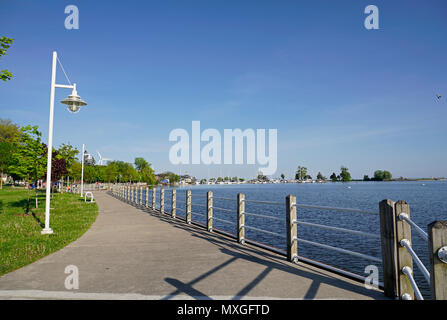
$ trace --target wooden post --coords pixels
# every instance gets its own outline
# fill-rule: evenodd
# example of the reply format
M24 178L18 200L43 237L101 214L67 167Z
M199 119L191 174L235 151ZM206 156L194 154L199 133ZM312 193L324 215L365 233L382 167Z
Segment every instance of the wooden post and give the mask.
M146 189L145 204L146 208L150 207L149 206L149 189L147 186Z
M212 232L213 230L213 207L212 209L213 203L213 193L210 191L208 191L207 194L207 228L209 232Z
M161 188L160 191L160 213L164 213L164 188Z
M154 188L156 187L152 188L152 209L155 210L156 206L156 188Z
M288 195L286 198L286 219L287 241L287 257L288 261L298 263L298 247L297 224L296 220L297 220L296 208L295 203L296 205L296 197L293 195Z
M447 220L443 221L435 221L428 225L429 248L430 262L431 295L433 300L447 300Z
M171 199L172 197L171 210L171 214L172 218L175 218L176 216L176 190L174 189L172 189L172 194Z
M246 243L245 242L245 196L242 192L237 195L237 204L238 202L237 209L238 218L237 223L237 230L238 242L242 244Z
M398 280L396 236L396 226L395 222L396 218L395 213L395 202L389 199L385 199L379 203L380 221L381 242L382 260L384 283L384 295L393 299L397 296Z
M395 214L397 242L396 244L397 250L398 281L398 295L399 299L402 299L402 295L406 293L410 295L413 300L414 298L414 291L407 276L401 270L406 266L410 267L413 272L413 260L411 255L405 247L400 245L400 243L403 239L407 239L411 243L411 227L408 223L404 221L399 219L399 214L404 213L410 218L410 209L409 204L402 200L395 203Z
M186 222L189 224L191 224L191 190L187 190L186 193Z

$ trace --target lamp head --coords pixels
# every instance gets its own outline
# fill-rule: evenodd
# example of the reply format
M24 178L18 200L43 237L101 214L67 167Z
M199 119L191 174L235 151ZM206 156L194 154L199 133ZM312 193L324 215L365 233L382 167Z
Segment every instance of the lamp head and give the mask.
M70 112L75 113L79 112L80 108L83 106L87 105L87 103L81 99L81 98L77 93L76 88L76 84L74 84L73 90L71 95L70 95L65 99L60 102L68 106L67 107L67 108Z

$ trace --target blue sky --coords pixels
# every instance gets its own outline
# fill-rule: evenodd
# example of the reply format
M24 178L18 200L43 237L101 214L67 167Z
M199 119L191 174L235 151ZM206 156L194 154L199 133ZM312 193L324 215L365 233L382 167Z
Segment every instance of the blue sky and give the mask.
M0 84L0 118L9 118L20 125L38 124L47 140L50 84L51 53L55 49L71 81L77 83L79 94L89 105L73 116L59 102L71 92L65 89L56 89L54 140L55 146L67 141L80 148L84 142L90 152L100 151L104 157L132 162L139 155L150 161L157 172L168 170L204 177L226 175L253 178L258 166L240 165L172 165L169 161L169 132L177 127L191 131L191 121L200 119L202 129L215 128L222 132L227 128L278 129L278 176L282 173L291 178L298 165L305 165L313 176L319 171L328 176L345 164L356 179L380 169L390 170L394 176L416 177L447 176L447 62L447 3L443 1L361 1L216 1L62 1L0 0L0 34L16 39L14 44L0 61L0 69L8 68L14 75L13 80ZM368 30L364 28L365 6L373 4L379 8L379 30ZM65 30L65 5L74 4L79 8L79 30ZM60 69L57 74L57 83L67 83ZM437 93L444 95L440 100L435 99Z

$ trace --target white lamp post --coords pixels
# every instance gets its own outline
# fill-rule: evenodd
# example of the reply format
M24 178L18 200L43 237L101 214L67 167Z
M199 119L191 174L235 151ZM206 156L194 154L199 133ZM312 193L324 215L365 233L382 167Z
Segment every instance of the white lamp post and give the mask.
M67 105L67 108L70 112L75 113L79 111L81 106L85 106L86 104L77 94L76 88L76 84L70 85L64 85L56 84L56 74L57 52L53 51L52 68L51 86L50 97L50 103L49 126L48 147L47 170L46 193L45 220L45 228L40 232L43 234L52 234L53 232L49 225L50 215L51 177L52 157L52 149L53 127L54 103L55 92L55 88L65 88L72 89L72 94L62 101L61 102Z
M85 152L84 149L85 151L85 146L83 143L82 148L82 156L81 163L82 161L81 173L82 171L81 176L81 197L83 197L83 181L84 165Z

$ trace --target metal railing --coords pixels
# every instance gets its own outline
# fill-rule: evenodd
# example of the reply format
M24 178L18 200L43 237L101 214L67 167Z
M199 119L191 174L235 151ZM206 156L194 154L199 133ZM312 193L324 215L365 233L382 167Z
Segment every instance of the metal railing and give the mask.
M412 247L411 240L404 238L399 240L400 247L405 248L408 253L411 257L411 262L415 262L419 269L422 273L429 285L431 284L430 273L420 259ZM402 229L406 230L405 234L410 235L411 233L411 226L419 234L421 238L427 242L430 240L426 232L415 223L410 218L408 213L403 212L398 214L398 220L406 223L408 225L404 225ZM419 288L413 276L412 264L407 261L401 267L401 272L407 277L414 294L418 300L424 300ZM412 299L412 292L402 292L401 294L403 299L409 300Z
M121 199L128 202L145 206L162 213L169 214L174 218L181 219L175 215L177 209L185 213L182 219L187 223L192 223L204 227L209 231L218 232L236 239L241 244L247 242L286 256L289 261L297 263L302 262L315 265L360 281L365 281L366 277L339 268L329 264L314 260L298 255L298 243L300 243L382 264L384 281L379 283L387 296L402 299L413 299L414 295L418 300L424 299L413 276L412 266L413 260L431 287L433 300L447 298L444 294L447 283L436 283L438 288L441 287L441 293L435 294L432 273L436 271L432 263L430 273L424 265L411 246L411 226L432 248L432 257L436 262L447 263L447 245L442 243L434 245L432 239L426 232L410 219L409 213L409 206L403 201L394 202L390 200L385 200L379 203L379 212L357 209L310 205L296 203L296 198L292 195L287 196L285 203L277 202L246 199L244 194L238 194L237 199L215 196L210 191L205 194L194 194L188 189L184 195L184 200L177 198L176 189L167 190L163 188L148 188L144 190L138 187L126 186L121 186L117 189L112 187L112 194ZM375 215L380 217L380 235L368 232L306 221L297 218L297 209L312 209L330 211L339 211ZM371 239L381 239L382 258L327 244L300 238L297 229L298 225L354 235ZM286 251L246 238L246 230L250 230L286 240L287 247ZM285 218L259 213L246 212L245 207L246 203L252 203L264 205L285 206ZM285 222L286 234L263 229L246 223L246 215L258 219ZM212 227L214 221L230 225L235 227L235 234ZM233 201L236 205L236 210L213 205L213 200L224 201ZM214 216L214 211L220 211L235 214L236 222ZM165 212L165 200L171 204L171 212ZM192 198L205 200L207 204L193 203ZM191 207L199 207L204 209L205 213L192 211ZM438 272L438 278L444 279L445 268ZM446 239L447 221L442 236L435 237ZM198 216L204 218L205 224L193 218ZM181 203L183 207L177 207L177 203Z

